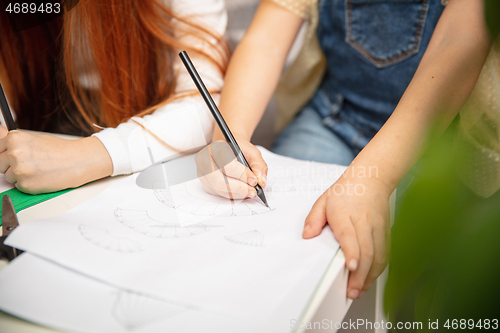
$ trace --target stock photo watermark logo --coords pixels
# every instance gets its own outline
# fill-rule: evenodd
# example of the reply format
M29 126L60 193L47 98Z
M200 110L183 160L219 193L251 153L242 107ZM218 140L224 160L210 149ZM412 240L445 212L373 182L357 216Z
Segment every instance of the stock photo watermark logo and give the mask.
M15 33L41 25L45 24L63 15L75 7L79 2L79 0L41 1L18 1L0 0L0 10L7 14L12 31Z
M398 322L394 323L382 320L373 322L366 319L359 319L355 320L349 319L348 321L334 322L333 320L325 319L318 321L299 321L293 318L290 322L290 328L295 329L304 329L327 330L337 330L341 329L348 330L354 330L371 331L380 329L385 330L397 329L398 330L422 330L424 326L422 322L414 321L416 322ZM437 329L437 321L432 323L429 319L428 329Z
M331 195L341 196L342 195L355 196L360 196L364 195L366 190L365 181L378 178L378 166L352 166L348 168L338 165L329 165L308 161L300 167L290 166L271 167L274 178L281 178L283 181L274 182L270 179L268 187L270 192L277 193L292 194L297 191L309 194L316 197L321 194L327 191Z

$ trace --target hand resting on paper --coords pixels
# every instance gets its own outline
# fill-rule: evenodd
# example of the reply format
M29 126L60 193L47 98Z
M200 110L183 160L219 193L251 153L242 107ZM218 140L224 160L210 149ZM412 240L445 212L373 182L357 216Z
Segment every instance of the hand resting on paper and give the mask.
M306 220L303 233L303 237L307 239L312 238L320 234L324 226L328 223L344 252L346 260L346 266L350 272L347 289L347 296L352 299L360 298L363 294L383 271L387 264L390 251L390 233L389 200L390 190L377 179L357 179L343 176L322 195L313 206Z
M91 181L111 175L112 171L112 162L105 148L97 138L93 137L84 138L79 140L68 140L49 135L35 134L15 130L10 132L4 137L0 139L0 173L5 174L5 179L10 183L14 184L21 191L32 194L52 192L64 189L77 187Z
M218 141L214 142L199 152L195 157L199 178L207 192L213 195L218 195L223 197L236 199L255 198L257 193L254 187L258 182L263 189L266 185L267 179L267 165L263 159L259 150L248 141L237 138L237 142L253 171L252 171L236 160L235 156L230 147L225 141Z

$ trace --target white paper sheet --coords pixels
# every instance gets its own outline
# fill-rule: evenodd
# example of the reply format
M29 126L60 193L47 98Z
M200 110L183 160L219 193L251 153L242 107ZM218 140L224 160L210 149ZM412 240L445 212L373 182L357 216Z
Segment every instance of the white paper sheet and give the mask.
M342 174L344 167L317 164L289 159L264 151L264 157L270 167L266 195L272 210L267 209L257 200L247 200L233 206L228 200L206 194L197 180L176 186L169 192L142 189L136 186L134 175L111 187L97 197L58 217L24 224L15 230L7 240L7 244L40 255L64 266L122 289L154 297L172 305L210 314L244 318L262 318L272 313L284 298L312 268L326 267L339 247L329 228L325 228L320 236L310 240L303 240L301 236L304 220L316 198Z
M0 308L12 314L41 325L69 332L93 332L120 333L133 331L138 333L161 332L220 332L221 327L225 332L236 332L252 323L238 321L223 317L219 317L181 307L177 307L157 299L109 286L29 254L23 254L0 272Z
M299 318L318 283L304 283L288 295L277 311L267 320L249 321L214 315L185 308L173 306L160 300L133 292L119 289L92 279L25 252L13 261L9 266L0 272L0 309L11 314L35 323L67 332L83 332L94 333L98 332L115 333L133 332L138 333L163 332L204 333L251 333L255 332L266 333L283 333L291 331L290 320ZM310 282L320 280L323 272L317 269L306 279ZM0 332L4 330L0 320Z

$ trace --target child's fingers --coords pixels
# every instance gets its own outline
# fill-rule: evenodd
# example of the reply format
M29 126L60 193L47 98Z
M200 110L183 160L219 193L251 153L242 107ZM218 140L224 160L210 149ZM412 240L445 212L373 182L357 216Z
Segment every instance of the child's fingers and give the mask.
M254 186L258 184L257 177L253 172L238 161L234 159L229 163L220 167L216 159L213 161L219 166L219 170L226 176L235 179L239 180L251 186Z
M257 178L258 183L264 188L267 184L267 176L268 168L267 164L262 157L261 153L256 147L252 145L249 149L245 149L244 153L247 160L253 172Z
M255 198L257 193L255 189L247 184L236 179L230 178L221 173L221 169L214 172L200 178L200 179L204 178L204 187L209 189L217 195L231 199L243 199L248 197Z
M350 272L347 289L347 296L352 299L358 298L363 290L363 288L365 281L372 266L374 255L374 246L371 226L367 225L366 221L358 221L355 224L356 233L359 246L360 255L359 264L356 270Z
M390 249L390 228L388 231L383 227L379 228L375 228L373 231L374 249L374 255L372 265L364 284L362 290L367 291L373 283L383 271L387 265L389 249ZM385 221L380 221L380 223L385 223Z
M209 153L216 165L211 167L221 169L222 173L229 177L240 180L251 186L255 186L259 181L259 177L251 170L237 160L232 149L230 147L226 142L214 142L209 147ZM259 151L252 145L250 146L253 148L243 153L249 165L253 165L257 166L257 171L261 173L260 165L265 163L263 161ZM260 157L260 161L254 161L254 159Z
M231 189L241 196L246 185L255 186L257 183L257 177L247 168L236 160L232 151L228 146L227 143L216 142L208 146L202 150L194 157L197 165L198 177L208 177L209 181L203 183L213 188L213 192L220 193L221 191L225 193L224 197L228 197L228 190L222 190L223 182L225 185L224 177L242 182L242 185L234 187L234 181L229 182L232 184Z
M209 193L233 199L242 199L247 197L254 198L256 194L255 186L259 183L263 188L267 182L267 165L264 161L260 152L257 148L248 142L244 142L242 146L245 148L243 152L249 165L252 167L254 172L245 166L236 159L233 151L227 143L218 141L211 144L199 152L195 157L199 177L204 187Z
M328 222L332 230L344 253L346 260L346 266L351 272L356 270L358 268L360 260L360 251L357 234L353 224L349 215L340 213L335 211L328 214Z

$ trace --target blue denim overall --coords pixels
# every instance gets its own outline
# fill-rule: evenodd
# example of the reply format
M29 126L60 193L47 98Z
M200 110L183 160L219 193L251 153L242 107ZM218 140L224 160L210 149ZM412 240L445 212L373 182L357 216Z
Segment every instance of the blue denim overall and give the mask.
M273 149L276 153L301 159L348 165L379 130L392 113L412 78L426 49L439 18L444 8L440 0L320 0L320 21L317 33L321 47L327 59L327 71L318 90L309 102L277 139Z

